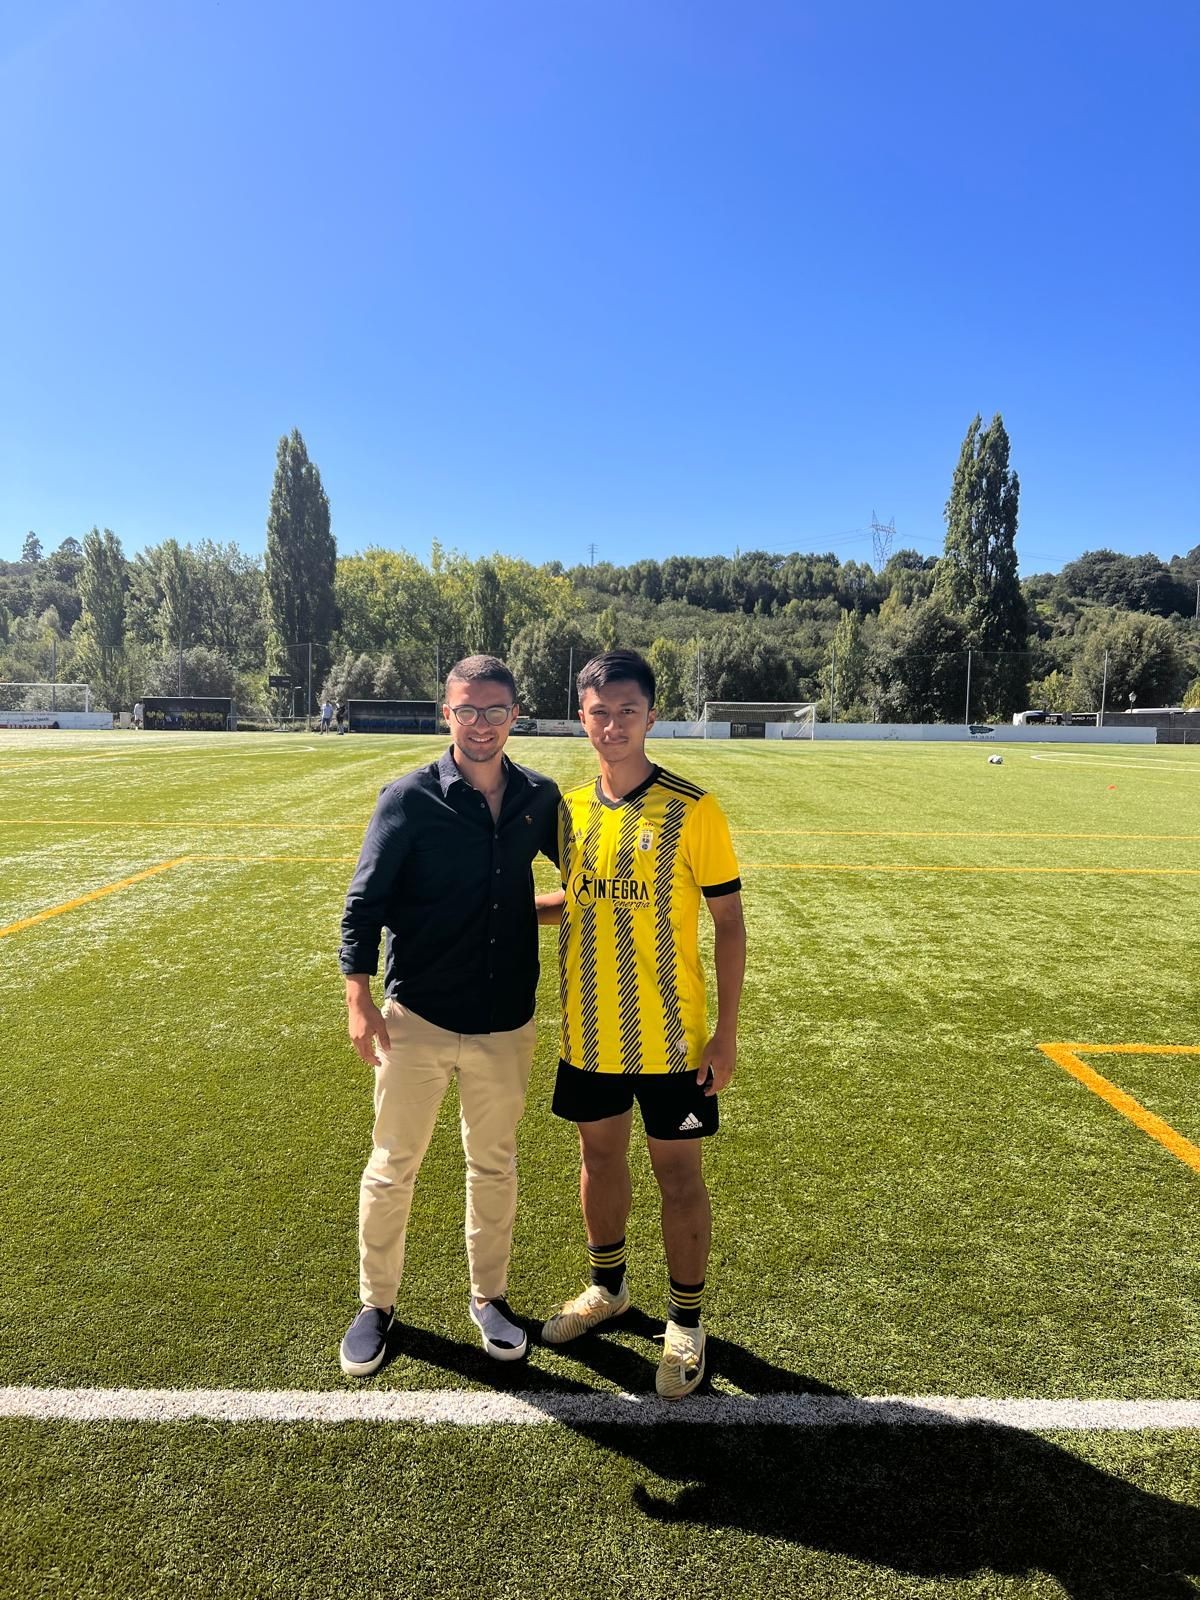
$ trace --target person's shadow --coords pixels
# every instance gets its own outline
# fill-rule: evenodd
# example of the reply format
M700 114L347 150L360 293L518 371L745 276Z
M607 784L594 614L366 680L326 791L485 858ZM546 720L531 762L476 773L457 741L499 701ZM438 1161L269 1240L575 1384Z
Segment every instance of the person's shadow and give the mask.
M975 1424L930 1425L930 1407L900 1406L891 1425L786 1426L686 1421L686 1400L678 1403L679 1422L656 1415L648 1424L590 1423L568 1409L564 1424L600 1447L640 1464L661 1486L636 1485L632 1504L651 1521L741 1530L928 1578L958 1579L989 1571L1004 1575L1050 1574L1073 1600L1183 1600L1200 1592L1189 1576L1200 1575L1200 1509L1136 1488L1037 1436L1007 1427ZM395 1336L397 1350L494 1387L546 1398L552 1416L555 1399L592 1390L522 1362L501 1369L478 1349L405 1328ZM806 1375L774 1366L736 1344L708 1336L709 1373L749 1395L846 1395ZM579 1364L630 1393L653 1394L654 1359L622 1343L594 1335L569 1347ZM663 1326L632 1309L618 1326L651 1339ZM678 1487L663 1494L662 1480Z

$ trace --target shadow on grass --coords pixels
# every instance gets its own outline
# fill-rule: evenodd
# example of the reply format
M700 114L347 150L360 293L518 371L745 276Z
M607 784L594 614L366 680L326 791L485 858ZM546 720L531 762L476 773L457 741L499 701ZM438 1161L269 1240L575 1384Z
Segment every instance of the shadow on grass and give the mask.
M1200 1510L1139 1489L1033 1434L992 1425L802 1427L704 1424L672 1425L569 1425L578 1436L641 1467L658 1482L634 1486L633 1505L652 1522L742 1532L850 1557L904 1574L951 1581L989 1572L1010 1576L1050 1574L1073 1600L1183 1600L1200 1592L1186 1574L1200 1574ZM407 1327L394 1334L395 1351L500 1390L570 1395L593 1389L524 1362L499 1364L467 1345ZM846 1393L773 1365L738 1345L709 1336L709 1369L749 1395ZM568 1354L594 1374L632 1393L652 1392L656 1359L602 1335L572 1343ZM651 1340L663 1324L633 1309L612 1327ZM914 1424L928 1421L929 1410L912 1407Z

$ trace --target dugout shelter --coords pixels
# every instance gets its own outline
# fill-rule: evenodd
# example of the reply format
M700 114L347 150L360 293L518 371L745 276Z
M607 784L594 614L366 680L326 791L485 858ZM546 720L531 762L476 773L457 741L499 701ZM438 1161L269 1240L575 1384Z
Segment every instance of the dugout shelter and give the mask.
M217 732L237 730L236 713L232 697L165 696L161 697L143 696L143 729L155 731Z
M348 731L355 733L396 734L437 734L441 727L437 705L434 701L350 699L347 704Z

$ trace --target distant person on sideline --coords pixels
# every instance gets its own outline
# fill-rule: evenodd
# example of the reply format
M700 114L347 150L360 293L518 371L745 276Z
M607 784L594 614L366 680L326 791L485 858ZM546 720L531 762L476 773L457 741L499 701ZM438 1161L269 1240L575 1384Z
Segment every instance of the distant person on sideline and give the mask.
M590 660L578 674L579 715L599 761L599 777L566 793L561 804L559 849L565 901L560 931L561 1047L552 1111L579 1126L582 1198L591 1285L544 1324L543 1339L559 1346L622 1314L632 1302L626 1280L626 1225L632 1202L628 1157L633 1105L638 1104L661 1197L661 1219L669 1276L666 1331L655 1386L661 1398L678 1399L698 1387L705 1373L705 1335L700 1315L711 1240L711 1206L702 1171L701 1141L718 1131L718 1097L733 1077L746 948L739 870L724 813L711 793L651 762L645 743L655 719L655 677L648 663L634 651L616 650ZM716 1026L709 1036L697 932L702 898L715 922Z
M466 1169L466 1246L471 1279L468 1312L490 1357L509 1362L525 1355L528 1338L505 1301L517 1192L515 1144L534 1052L539 920L558 924L561 894L534 898L532 865L539 852L556 862L559 790L552 780L512 762L503 753L517 711L515 682L509 669L496 657L475 655L457 663L448 673L443 710L453 742L442 758L384 787L370 823L345 904L339 964L345 976L350 1038L361 1060L375 1067L373 1148L359 1187L360 1309L341 1342L340 1365L348 1375L369 1376L382 1364L404 1266L405 1239L415 1181L449 1082L457 1078ZM370 992L382 929L387 931L384 1003L378 1010Z
M133 725L135 729L143 730L144 726L144 703L140 699L134 703L132 714Z
M332 702L327 697L320 707L320 722L318 732L322 734L328 733L335 714L335 708Z
M340 735L346 733L347 729L347 708L346 704L342 699L337 704L335 713L337 728L337 733Z

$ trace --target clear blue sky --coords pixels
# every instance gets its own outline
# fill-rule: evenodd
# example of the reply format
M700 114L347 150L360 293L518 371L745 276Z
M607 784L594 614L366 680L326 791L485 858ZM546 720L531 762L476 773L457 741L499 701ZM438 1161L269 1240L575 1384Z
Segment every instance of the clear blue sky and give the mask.
M1044 571L1099 545L1168 556L1200 542L1196 319L1200 8L1158 0L987 5L676 0L440 0L435 4L241 0L0 0L0 304L0 556L14 558L29 528L49 547L96 524L114 528L129 554L164 537L229 539L260 551L278 435L298 425L324 476L342 553L378 543L427 555L432 538L475 555L499 549L535 560L618 560L751 548L821 550L869 560L871 512L896 521L899 544L940 551L943 506L961 439L974 412L1003 412L1021 480L1021 568Z

